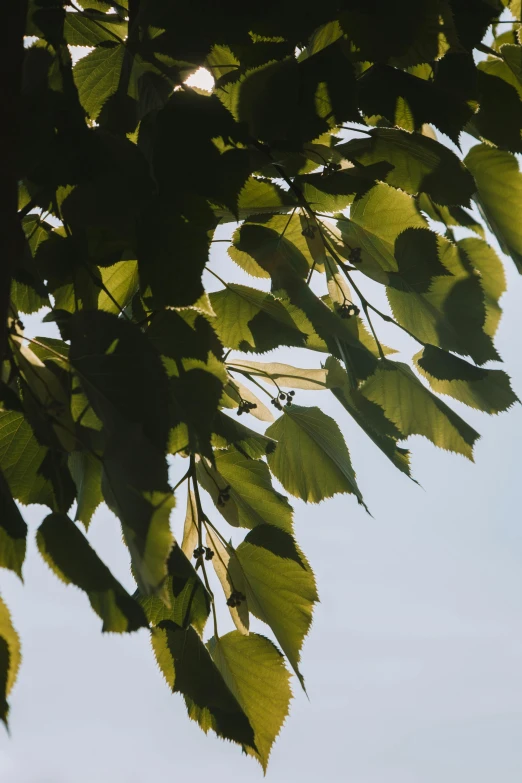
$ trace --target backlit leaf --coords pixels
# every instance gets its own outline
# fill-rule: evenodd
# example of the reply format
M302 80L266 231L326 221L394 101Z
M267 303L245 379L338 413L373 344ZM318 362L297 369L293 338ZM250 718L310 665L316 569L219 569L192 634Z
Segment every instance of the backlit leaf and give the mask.
M369 400L378 404L383 410L385 415L397 428L404 438L415 434L422 435L430 440L438 447L459 453L471 459L473 446L478 437L478 433L425 387L415 376L409 367L402 363L386 360L367 381L361 389L361 393Z
M477 145L472 148L465 159L465 163L475 178L478 202L491 229L497 238L503 251L512 257L519 271L522 272L522 229L517 205L522 197L522 177L515 156L508 152L491 148L485 145Z
M272 745L280 730L287 715L291 696L288 673L284 665L283 657L277 648L266 638L257 634L244 636L234 630L218 639L212 638L208 645L212 657L228 686L244 710L253 728L257 752L248 749L260 762L265 772Z
M92 607L103 621L102 632L131 632L148 625L142 609L113 576L107 567L100 559L78 527L64 514L52 514L47 516L38 529L37 542L40 553L45 561L58 577L66 584L72 583L86 592Z
M247 601L250 612L270 627L302 684L303 680L298 668L301 646L311 624L313 605L318 599L313 575L306 560L289 534L270 525L258 527L251 531L236 550L236 555L244 575Z
M12 496L8 484L0 470L0 567L8 568L22 578L22 566L25 558L26 546L27 526Z
M284 407L284 414L268 428L267 434L279 441L275 451L268 456L268 462L271 470L288 492L307 502L318 502L339 492L354 493L361 504L362 498L357 485L348 450L343 437L336 422L316 407L307 408L293 405Z
M420 192L426 192L437 204L450 205L468 205L474 190L473 178L455 155L446 147L434 140L420 134L409 134L402 130L387 128L378 128L371 131L368 137L351 141L336 148L351 161L366 165L383 161L390 163L393 167L385 178L387 183L414 195Z
M205 733L211 728L218 736L255 749L254 731L246 714L227 685L222 675L212 660L205 646L193 628L182 629L171 621L165 620L152 630L152 644L158 665L169 687L176 693L180 693L184 698L190 718L198 722Z
M9 707L7 702L7 698L14 684L21 661L20 642L19 638L13 626L9 611L0 597L0 718L7 727Z
M198 480L209 493L223 516L232 526L250 528L262 524L272 524L288 532L292 531L292 510L286 498L273 488L269 471L266 463L260 460L247 458L235 449L215 452L216 469L203 462L198 467ZM228 500L222 500L222 493L230 495Z
M210 597L204 585L190 561L192 554L184 553L179 546L175 543L170 553L167 565L168 571L168 576L161 595L140 596L139 601L151 625L159 625L162 621L169 620L184 628L193 626L201 636L210 612Z
M428 381L432 389L437 393L448 395L474 408L490 414L498 413L511 407L518 399L511 388L509 377L504 371L487 369L476 367L457 357L432 346L427 346L414 357L415 366Z

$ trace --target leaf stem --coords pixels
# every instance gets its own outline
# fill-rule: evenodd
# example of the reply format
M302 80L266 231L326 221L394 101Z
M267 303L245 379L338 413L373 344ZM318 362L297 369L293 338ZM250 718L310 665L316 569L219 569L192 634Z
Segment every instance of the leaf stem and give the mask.
M377 346L380 358L385 360L385 355L381 344L369 314L370 304L350 275L344 264L324 233L322 223L318 221L319 230L324 245L343 272L347 279L359 298L361 305L366 317Z
M271 399L273 399L273 395L267 390L258 382L256 381L248 371L235 367L229 365L231 364L227 362L227 368L231 372L236 372L243 375L245 377L263 391ZM276 382L268 373L264 373L265 377L269 378L273 382L277 389L278 393L281 393L281 389Z
M182 478L180 479L172 489L173 494L177 488L188 479L190 478L191 474L191 469L189 466L189 468Z

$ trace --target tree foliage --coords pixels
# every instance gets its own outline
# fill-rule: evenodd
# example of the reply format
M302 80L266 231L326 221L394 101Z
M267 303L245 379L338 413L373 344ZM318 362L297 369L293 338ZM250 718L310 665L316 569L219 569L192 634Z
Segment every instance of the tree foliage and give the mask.
M59 578L82 589L107 632L150 631L155 657L169 687L183 696L190 717L254 755L266 770L270 749L289 710L289 664L304 685L298 662L317 596L313 573L294 536L291 505L272 480L292 496L314 504L339 492L366 508L356 477L356 444L347 444L337 423L317 407L305 406L305 390L330 392L397 469L410 476L407 437L420 434L442 448L471 458L478 433L450 407L451 399L491 414L506 410L517 400L505 372L485 365L500 360L494 342L505 284L502 262L485 239L485 225L522 272L522 179L515 155L522 151L522 51L519 22L496 24L505 7L499 0L331 0L228 5L199 0L183 5L154 0L84 0L79 6L55 0L31 0L9 16L6 85L12 98L2 122L8 171L0 208L6 261L0 307L3 328L0 427L0 565L21 577L28 529L19 506L37 503L49 509L35 537L42 557ZM137 586L131 596L92 549L84 531L102 501L118 516ZM0 717L7 722L7 697L20 661L20 645L6 607L0 601ZM250 286L222 279L209 255L218 227L230 223L229 259L253 278ZM186 465L187 510L183 536L176 542L168 520L176 498L168 467ZM382 319L408 334L421 348L409 364L396 359L378 335ZM262 355L284 346L316 352L315 369L300 369ZM61 335L52 339L25 334L21 316L43 311ZM202 67L214 76L212 93L187 85L187 78ZM215 607L220 600L227 604L235 630L219 635ZM371 301L367 279L385 289L390 308L385 312ZM268 625L275 641L248 630L251 615ZM227 525L247 531L238 547L229 540ZM208 573L212 567L225 596L212 594ZM475 143L464 158L459 150L466 133ZM90 47L74 65L73 46ZM212 613L213 637L204 633Z

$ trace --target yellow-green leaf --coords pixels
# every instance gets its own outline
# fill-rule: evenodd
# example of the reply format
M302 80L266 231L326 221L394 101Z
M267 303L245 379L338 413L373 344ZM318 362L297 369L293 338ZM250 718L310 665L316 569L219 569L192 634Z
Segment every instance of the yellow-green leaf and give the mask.
M242 635L235 630L218 639L212 638L208 644L210 654L228 686L247 715L254 731L254 738L257 751L248 748L247 751L257 758L266 772L270 751L287 715L292 694L289 683L289 674L285 667L283 656L271 641L258 634Z
M284 414L267 430L267 434L279 441L275 451L268 456L268 462L271 470L288 492L307 502L316 503L339 492L354 493L362 504L362 497L357 485L346 443L336 422L316 407L304 407L292 405L284 407Z
M15 630L12 623L9 611L0 597L0 718L7 727L7 723L9 708L7 698L14 684L21 661L20 642L18 635Z
M367 399L380 405L388 419L394 423L404 438L415 434L424 436L441 448L462 454L472 460L473 445L480 435L444 403L433 394L417 379L409 367L402 363L385 360L361 388L361 392Z

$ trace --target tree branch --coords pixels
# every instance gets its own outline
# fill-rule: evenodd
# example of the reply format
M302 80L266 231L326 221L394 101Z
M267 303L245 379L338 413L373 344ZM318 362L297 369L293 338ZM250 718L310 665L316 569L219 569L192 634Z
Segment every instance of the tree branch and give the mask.
M18 204L18 175L20 124L20 101L24 47L24 37L28 0L19 0L11 3L4 9L3 22L3 49L0 61L0 146L3 162L3 174L0 188L0 360L5 357L7 349L7 323L11 283L17 259L23 254L24 239L17 212Z

